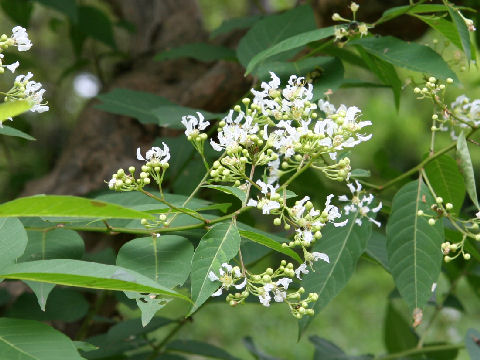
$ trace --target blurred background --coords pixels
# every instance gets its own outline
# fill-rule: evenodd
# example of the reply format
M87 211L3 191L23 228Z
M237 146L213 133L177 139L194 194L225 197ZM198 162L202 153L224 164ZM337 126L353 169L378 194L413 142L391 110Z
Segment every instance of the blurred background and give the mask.
M180 133L147 126L140 129L135 120L116 117L93 108L96 94L118 87L132 88L173 97L174 101L213 111L225 111L251 87L251 79L243 78L242 71L231 64L222 65L224 74L236 74L223 83L225 93L231 91L232 95L220 104L213 103L214 91L208 92L203 100L177 95L187 89L193 92L201 87L197 80L193 87L193 80L218 65L190 60L169 63L153 62L149 59L158 51L178 44L179 34L166 35L161 27L155 28L155 20L150 19L152 27L139 28L144 13L129 19L122 17L131 7L127 1L76 1L86 9L77 24L60 8L51 5L54 1L32 1L0 0L0 33L8 33L14 25L26 26L34 45L29 53L6 53L7 63L19 59L22 65L20 73L33 72L36 80L44 84L50 111L41 115L28 113L7 124L34 136L34 141L11 137L0 137L0 202L6 201L25 194L44 193L97 194L105 190L104 180L108 180L111 172L134 159L136 146L151 144L158 137L174 137ZM380 353L385 351L383 330L388 299L394 288L392 279L380 266L364 258L345 289L316 317L305 336L297 343L297 323L282 304L266 308L253 304L232 308L221 302L208 304L180 333L179 337L202 340L219 345L242 359L251 358L241 339L253 335L255 344L264 352L279 359L310 358L315 349L307 337L317 335L330 340L352 354ZM361 145L352 157L353 167L372 170L372 183L380 183L417 164L427 151L430 139L429 131L432 108L428 100L417 100L408 81L410 74L399 72L404 82L400 106L396 111L391 89L363 88L340 89L331 96L332 103L358 106L363 110L363 118L372 121L373 140ZM281 11L296 5L295 0L257 0L245 1L223 0L198 0L166 16L173 20L184 18L179 27L192 23L204 29L201 33L186 32L183 41L187 43L198 38L208 38L207 34L231 18ZM480 325L480 305L477 293L465 282L459 282L457 293L466 312L448 308L443 310L426 340L461 342L467 328ZM480 78L477 66L462 70L458 64L456 50L444 39L424 30L418 42L434 47L452 63L465 88L449 88L448 97L452 102L459 94L467 93L470 98L480 98ZM330 184L313 174L307 174L299 193L322 189L314 195L321 199ZM345 78L362 78L366 81L372 81L371 75L352 65L345 64ZM242 33L237 32L214 40L234 47ZM185 310L176 306L168 306L159 313L163 316L174 317ZM139 313L120 303L117 312L126 317L138 317ZM97 19L104 27L99 31L84 29L89 19ZM473 168L479 169L480 151L475 146L472 151ZM5 75L0 78L0 88L4 89L11 84L14 75ZM438 148L450 143L448 134L441 134L438 139ZM188 192L189 185L170 185L174 191ZM138 42L139 33L150 36L149 43ZM277 260L269 258L256 265L261 267ZM444 278L438 284L439 292L448 285ZM406 308L398 301L399 313L407 314ZM427 309L424 318L428 319L433 307ZM168 331L168 327L158 331L158 337ZM81 149L78 138L87 140ZM172 6L169 1L155 6ZM253 223L254 219L246 217L244 221ZM468 358L465 352L461 352L461 359ZM269 224L258 224L268 230ZM479 6L474 0L469 6ZM205 87L211 85L205 77Z

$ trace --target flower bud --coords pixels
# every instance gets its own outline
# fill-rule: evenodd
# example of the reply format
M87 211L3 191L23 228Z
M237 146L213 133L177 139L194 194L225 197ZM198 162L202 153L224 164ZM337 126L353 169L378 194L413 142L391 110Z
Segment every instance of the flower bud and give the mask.
M436 201L437 204L439 204L443 203L443 198L441 197L436 197L435 201Z
M273 222L273 224L277 226L281 225L281 219L279 218L275 218Z
M417 215L419 216L423 216L424 214L425 213L421 210L418 210Z
M449 203L445 203L447 204L445 206L447 210L449 210L453 209L453 204Z
M435 225L436 222L435 219L431 218L428 220L428 224L431 226Z
M472 256L468 253L465 253L464 252L463 257L465 260L469 260L471 257Z

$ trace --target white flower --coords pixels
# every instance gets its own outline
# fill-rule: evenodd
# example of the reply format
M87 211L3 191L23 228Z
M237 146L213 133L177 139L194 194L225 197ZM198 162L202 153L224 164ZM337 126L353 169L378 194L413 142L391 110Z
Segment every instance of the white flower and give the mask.
M182 117L182 123L186 128L185 134L187 137L195 133L197 133L204 130L210 125L210 121L204 121L204 116L199 112L197 112L198 119L194 116L190 115Z
M43 96L45 92L45 89L42 89L42 84L38 82L33 81L29 80L34 76L30 71L27 75L20 75L16 77L15 82L16 86L20 85L24 85L23 97L30 102L32 106L30 111L35 112L41 113L49 110L49 107L43 103Z
M286 290L288 289L289 285L292 281L292 279L288 278L282 278L275 282L276 286L281 286Z
M235 119L233 117L234 111L230 110L229 114L222 120L227 124L218 132L218 143L211 139L210 142L211 146L217 151L221 151L224 149L228 149L235 148L240 145L245 145L248 139L248 136L255 134L260 130L257 124L253 124L253 120L256 114L255 111L252 115L247 115L243 112L239 112Z
M322 260L328 263L329 263L329 258L327 254L318 252L312 252L311 255L313 256L313 260L315 261Z
M261 190L262 193L266 195L266 194L271 193L269 194L273 195L279 187L279 185L274 186L270 184L266 184L260 180L258 180L257 179L256 184L260 186Z
M256 207L258 203L257 201L253 199L249 199L248 203L247 201L247 206L251 206Z
M266 307L268 307L270 306L270 302L271 298L268 292L263 293L265 294L259 295L259 300L262 305Z
M295 273L298 279L301 280L301 274L307 274L309 273L309 269L308 271L306 263L302 263L295 271Z
M151 161L156 163L165 164L169 162L170 156L169 147L163 142L162 141L163 146L163 150L159 147L153 147L149 150L146 153L145 158L142 156L140 148L137 148L137 160L142 160Z
M357 187L350 183L347 184L353 196L350 201L347 196L343 195L339 197L339 201L348 201L352 202L344 207L345 214L347 215L351 212L358 212L361 216L356 218L355 223L360 226L362 225L362 218L366 217L368 221L369 221L380 227L381 223L377 221L372 217L368 216L370 212L371 213L378 213L382 207L381 201L374 209L369 207L372 203L374 199L373 193L367 195L361 194L362 187L360 183L356 180L355 180Z
M281 207L279 203L278 202L265 199L264 198L262 202L261 200L262 208L262 213L265 214L270 214L271 211L275 209L279 209Z
M12 29L12 38L19 51L27 51L31 48L32 44L28 37L28 32L27 34L26 29L20 26L17 26Z
M15 63L8 65L4 66L13 73L15 72L19 65L19 63L17 60Z
M212 296L220 296L225 288L226 291L232 286L239 290L244 288L247 283L246 277L243 277L241 272L237 266L233 267L227 263L222 263L218 271L219 276L212 271L208 272L208 277L210 281L220 281L222 285L217 291L212 294ZM239 283L242 278L243 278L243 281Z
M480 219L480 211L479 211L475 214L477 219Z

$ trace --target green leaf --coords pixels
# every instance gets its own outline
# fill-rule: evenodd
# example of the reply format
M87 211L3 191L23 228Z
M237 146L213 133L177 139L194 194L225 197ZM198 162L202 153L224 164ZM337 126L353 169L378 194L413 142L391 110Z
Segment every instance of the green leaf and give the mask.
M397 288L411 311L415 309L422 309L432 294L432 285L437 282L443 257L440 248L444 240L444 234L442 220L437 221L433 227L428 224L428 218L424 216L418 216L417 212L421 210L426 214L432 214L430 207L435 201L422 181L412 181L401 188L393 198L392 211L386 226L388 263Z
M118 89L118 88L96 97L103 102L95 106L96 108L110 113L132 117L145 124L151 123L177 129L185 129L181 122L182 116L190 115L194 115L197 111L202 113L206 120L215 119L224 116L221 114L211 113L206 111L177 105L162 97L150 93L125 89Z
M384 325L384 338L386 350L390 353L394 353L413 348L418 344L418 337L409 324L402 315L395 307L391 301L389 300L387 308Z
M369 54L359 46L356 47L365 62L372 72L385 84L391 86L394 95L395 105L398 112L400 104L400 97L401 93L402 83L393 65L380 59L379 57Z
M428 163L424 168L430 183L435 191L436 195L442 197L444 201L444 204L449 203L453 204L453 212L459 215L465 196L465 186L463 177L458 168L456 161L447 155L443 155Z
M330 262L320 261L315 262L309 273L304 275L301 283L304 288L306 293L317 293L319 298L315 303L314 308L315 314L319 314L322 309L338 294L347 283L354 271L358 260L365 250L369 238L371 233L371 223L364 218L359 226L355 221L360 219L360 213L352 213L348 218L348 223L342 227L335 227L330 222L322 231L322 241L318 241L314 243L312 251L319 251L328 255ZM304 332L306 328L311 321L313 317L304 317L299 323L300 334Z
M20 360L63 360L67 359L72 360L81 360L82 358L78 353L74 344L67 336L45 324L36 321L4 318L0 318L0 353L5 360L11 359Z
M472 55L470 45L470 34L465 22L461 16L459 15L458 11L454 9L450 6L448 6L448 11L452 20L455 25L459 35L464 52L466 56L467 62L469 65L471 58L472 60Z
M111 48L116 49L116 45L113 32L113 26L108 16L98 8L90 6L78 6L78 23L74 27L81 33L103 43Z
M16 218L0 218L0 264L13 264L24 252L28 242L28 236L21 222Z
M459 160L464 179L466 190L470 198L477 209L480 209L477 194L474 173L472 163L465 136L462 131L457 140L457 156Z
M147 326L143 327L139 318L126 320L118 323L109 328L107 333L106 333L88 338L87 341L95 346L99 347L99 350L90 351L88 355L88 359L101 359L113 357L112 355L121 354L128 350L137 349L148 344L145 339L144 335L163 327L172 323L172 321L168 319L160 317L154 317Z
M37 300L34 294L28 293L22 294L8 310L5 316L10 317L28 319L40 321L57 321L72 322L82 319L87 313L89 308L89 304L81 293L72 289L64 288L57 288L50 294L48 305L43 312L35 303Z
M451 78L458 82L458 78L441 56L429 47L412 42L406 42L390 36L384 37L372 37L354 40L349 43L352 45L358 45L362 47L369 53L391 64L417 72L429 74L441 79Z
M252 338L253 337L246 337L242 340L245 346L248 350L254 357L255 359L260 360L279 360L279 359L265 353L256 346Z
M314 335L314 336L309 337L310 342L314 345L315 349L313 360L365 360L372 359L372 356L368 355L362 356L351 356L347 355L344 351L332 342Z
M206 357L215 359L228 360L234 360L238 359L219 347L203 342L192 340L174 340L167 345L166 352L178 352L187 354L198 355Z
M480 358L480 332L475 329L471 328L469 328L465 336L465 346L471 359L476 359Z
M17 129L4 125L2 126L4 127L0 127L0 134L3 135L9 136L18 137L28 140L36 140L35 138Z
M154 281L130 269L125 269L121 267L77 260L41 260L4 266L0 268L0 278L38 281L69 286L97 289L114 290L156 294L168 297L174 297L183 299L188 301L188 298L174 291L164 287L158 284Z
M98 348L98 347L87 342L81 341L73 341L74 344L77 349L83 352L87 352L97 350Z
M454 24L450 21L443 19L445 18L439 17L415 16L424 22L432 28L440 33L457 47L462 50L462 43L460 39L459 34Z
M83 239L81 237L77 232L60 228L50 231L45 232L33 231L28 231L28 244L23 255L19 260L20 262L40 260L51 259L81 259L84 253L85 248Z
M440 4L416 4L412 6L409 5L394 7L387 10L383 13L381 18L376 22L377 25L390 20L401 15L406 14L430 13L435 12L446 12L448 8L444 5Z
M190 315L199 308L218 288L218 282L209 280L208 273L212 271L217 274L221 264L229 261L238 254L240 246L240 236L234 222L229 223L219 223L212 227L202 238L196 250L192 260L191 289L192 298L194 305L190 311Z
M205 43L191 43L167 50L160 53L155 56L154 60L161 61L183 58L192 58L204 62L208 62L220 60L233 60L236 58L236 54L234 50L223 46L216 45Z
M246 67L250 61L255 55L268 48L292 36L317 28L313 12L311 7L305 5L297 7L280 14L271 15L265 17L254 25L241 40L237 48L237 56L241 64ZM283 60L290 58L295 52L288 51L280 55ZM275 57L271 60L279 60L281 57Z
M38 260L68 258L73 259L79 259L83 256L85 248L83 240L75 231L63 229L58 229L46 232L28 231L28 244L23 255L18 260L22 262ZM52 284L30 281L25 281L37 297L38 303L42 311L45 311L46 303L50 293L56 285Z
M228 33L234 30L242 29L246 29L250 27L263 17L262 15L252 15L250 16L240 17L224 20L220 26L213 30L210 34L211 39L216 37L220 35Z
M77 22L78 18L78 14L76 2L75 0L34 0L45 6L56 10L64 14L70 18L73 22Z
M387 249L386 248L386 236L378 231L372 231L371 236L367 244L366 253L380 264L389 272Z
M18 100L12 101L4 102L0 104L0 126L4 121L8 119L16 116L28 111L32 106L29 101L25 100Z
M39 306L42 311L46 311L46 306L47 300L50 294L55 287L55 284L46 283L42 282L31 281L25 280L24 282L28 285L35 295Z
M7 0L1 0L0 5L5 13L13 20L13 22L23 27L28 28L31 16L33 9L33 3L29 1Z
M335 31L335 27L334 26L312 30L294 35L294 36L289 37L258 53L250 60L246 68L246 74L250 74L261 63L275 55L283 53L290 50L297 49L306 45L311 42L322 40L333 35Z
M141 218L153 219L154 217L150 214L126 208L113 204L111 204L101 201L78 197L71 196L49 195L36 195L38 196L25 197L1 204L0 207L0 217L63 217L86 218L101 218L106 219L110 218L125 219L143 219Z
M125 268L131 269L154 280L158 283L165 287L170 288L183 284L189 275L193 253L193 245L186 238L175 235L163 235L158 238L156 236L133 239L122 246L119 251L117 257L116 264Z
M234 196L237 197L243 204L246 200L246 195L245 191L243 191L236 187L220 185L205 185L202 187L214 189Z
M239 230L240 236L267 247L273 250L288 256L300 263L304 262L303 261L296 252L291 249L287 247L283 247L282 244L262 234L256 232L250 231Z
M142 326L144 327L148 325L158 310L162 309L168 302L166 299L160 298L159 299L148 296L144 296L134 295L127 294L127 297L136 299L136 303L141 312L141 318Z

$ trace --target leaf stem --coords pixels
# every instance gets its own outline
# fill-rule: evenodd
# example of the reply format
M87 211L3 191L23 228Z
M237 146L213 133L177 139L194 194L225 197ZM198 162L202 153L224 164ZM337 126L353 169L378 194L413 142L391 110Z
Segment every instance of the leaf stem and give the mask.
M161 198L143 189L140 189L140 192L166 205L173 210L183 213L199 220L203 221L204 223L208 223L209 221L201 215L197 213L189 211L187 211L181 208L179 208L169 202L163 198Z

